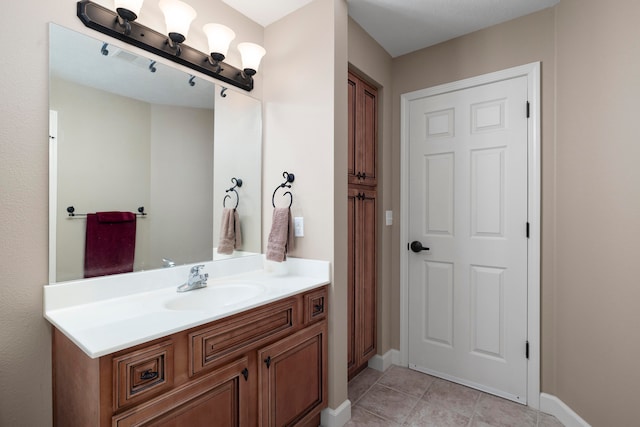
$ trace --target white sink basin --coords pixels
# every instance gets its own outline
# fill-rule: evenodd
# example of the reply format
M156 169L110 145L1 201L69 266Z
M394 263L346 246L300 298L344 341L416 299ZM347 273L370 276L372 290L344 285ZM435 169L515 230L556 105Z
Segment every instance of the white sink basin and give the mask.
M241 282L243 283L236 283L211 284L206 287L178 294L173 298L164 303L164 308L171 310L176 310L207 311L229 306L240 303L260 295L266 290L262 284Z

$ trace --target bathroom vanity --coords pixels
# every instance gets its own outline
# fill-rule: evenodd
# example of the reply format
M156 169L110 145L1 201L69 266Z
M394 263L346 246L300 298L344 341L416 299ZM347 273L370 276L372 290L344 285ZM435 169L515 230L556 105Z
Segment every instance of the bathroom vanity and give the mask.
M319 426L320 411L327 406L327 334L329 263L291 258L281 264L265 263L261 254L262 218L262 109L260 100L168 65L160 58L143 56L126 50L111 38L95 39L51 23L50 36L50 285L44 287L44 317L53 325L54 426L78 426ZM86 279L86 225L89 212L130 211L141 206L136 222L133 272ZM240 179L245 183L233 199L242 219L242 249L222 260L215 249L229 186ZM194 263L202 264L209 277L207 287L178 294L177 288L187 281ZM117 151L112 134L97 131L106 123L118 123Z
M180 276L186 268L124 275L119 280L130 284L117 283L118 279L107 277L45 287L45 316L53 325L54 426L250 426L319 425L319 413L327 404L327 319L328 263L293 259L288 261L287 272L258 269L247 273L216 277L205 288L179 294L171 287L164 286L166 277L158 285L155 279L163 276ZM119 292L137 282L138 289L129 289L126 295L110 295L107 282L111 281L113 292ZM247 260L231 260L237 264Z

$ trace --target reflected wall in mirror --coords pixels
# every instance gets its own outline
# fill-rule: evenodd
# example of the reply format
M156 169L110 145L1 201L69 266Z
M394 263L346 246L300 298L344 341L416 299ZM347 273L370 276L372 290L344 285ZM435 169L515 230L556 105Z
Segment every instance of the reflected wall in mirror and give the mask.
M261 102L237 91L219 90L216 94L214 160L215 158L214 177L214 224L221 224L223 208L236 208L240 221L242 240L241 251L235 251L233 255L261 253L261 142L262 135ZM221 227L217 225L214 229L214 244L219 245ZM228 257L215 250L213 259L222 259ZM241 180L242 185L234 188L235 191L228 191L235 186L232 179Z
M236 167L224 173L247 176L241 194L241 206L246 208L247 218L241 217L244 245L231 256L242 255L249 251L260 252L260 209L253 210L248 203L253 199L260 200L260 163L261 139L260 101L229 90L227 98L241 99L230 111L223 105L213 105L220 87L207 80L181 71L176 68L82 34L50 24L50 283L60 282L88 277L85 254L95 250L95 245L84 247L90 240L102 242L102 250L117 252L130 239L133 246L133 272L163 267L163 259L171 259L176 265L208 261L214 258L219 219L214 220L214 212L220 209L225 188L232 186L228 177L224 183L215 183L214 170L222 165ZM146 215L135 218L135 230L118 241L105 242L102 234L96 238L94 226L87 232L87 213L116 211L137 213L138 207L144 207ZM224 141L231 137L247 144L241 149L250 155L224 158L234 141ZM240 128L225 130L227 125L248 120L259 125L245 127L246 133ZM119 260L98 274L112 274ZM66 209L74 206L76 216L69 216ZM243 103L246 108L234 108Z

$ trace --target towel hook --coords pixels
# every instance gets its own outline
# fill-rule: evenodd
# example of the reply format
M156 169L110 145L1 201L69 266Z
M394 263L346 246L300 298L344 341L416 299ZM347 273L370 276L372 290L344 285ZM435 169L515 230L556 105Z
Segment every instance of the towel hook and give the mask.
M291 188L291 184L295 178L294 174L284 171L283 174L285 181L277 186L273 193L272 198L272 204L275 209L275 196L278 189L283 188ZM290 200L289 209L292 205L293 201L293 197L291 191L286 191L283 196L289 195Z
M237 209L239 202L239 195L236 189L238 187L242 187L243 182L242 179L233 177L232 176L231 181L234 185L230 188L225 190L226 193L232 191L235 193L236 197L236 204L234 208L235 209ZM223 207L226 207L226 202L227 198L231 198L229 194L226 194L223 200Z

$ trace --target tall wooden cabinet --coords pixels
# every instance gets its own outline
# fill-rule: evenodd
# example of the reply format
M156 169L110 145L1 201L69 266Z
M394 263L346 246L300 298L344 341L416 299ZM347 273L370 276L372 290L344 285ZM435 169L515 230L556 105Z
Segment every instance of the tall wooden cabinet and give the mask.
M348 374L350 379L367 366L367 362L377 351L376 289L377 285L376 272L377 174L376 168L377 162L376 148L377 144L377 90L350 72L348 77L349 103L349 150L348 231L348 356Z

